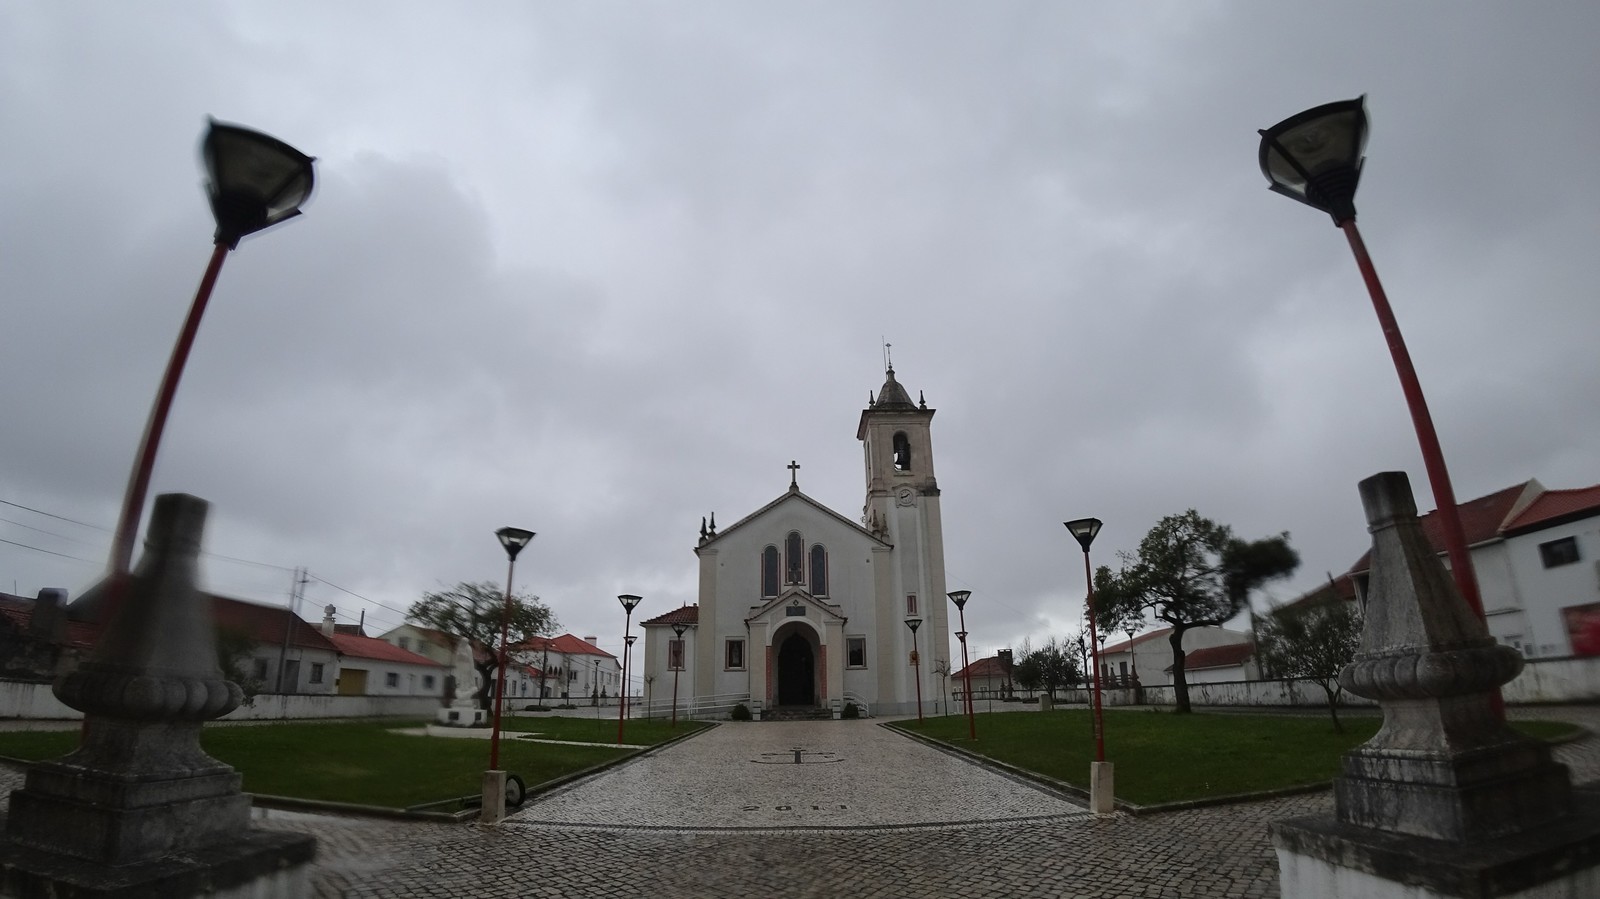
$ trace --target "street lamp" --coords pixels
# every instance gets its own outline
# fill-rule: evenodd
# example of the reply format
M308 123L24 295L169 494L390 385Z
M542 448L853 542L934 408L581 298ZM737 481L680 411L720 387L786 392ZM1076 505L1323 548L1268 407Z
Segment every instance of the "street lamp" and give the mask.
M508 572L498 659L498 671L494 715L491 738L490 770L499 770L498 757L500 731L507 663L507 643L510 620L513 616L512 595L512 584L515 560L520 551L536 536L534 532L512 527L504 527L495 532L508 557Z
M634 621L634 608L644 597L635 597L634 593L623 593L615 600L622 604L622 644L622 682L616 693L616 744L622 745L622 725L627 717L627 646L633 646L635 642L629 639L629 632Z
M961 646L963 666L965 709L969 724L969 739L976 741L975 722L971 696L970 669L968 658L967 643L968 633L965 628L964 619L964 607L971 595L971 591L960 590L948 593L949 599L958 607L960 629L957 633Z
M594 672L591 683L592 703L597 709L597 718L599 705L598 701L600 688L598 678L600 662L598 658L594 660Z
M624 668L625 672L631 670L631 649L638 636L629 634L625 639L625 651ZM625 706L628 702L630 681L625 674L623 685L623 695ZM631 714L631 708L629 710L626 714Z
M1308 109L1260 132L1260 166L1271 190L1330 214L1335 225L1345 233L1367 287L1397 371L1414 426L1436 504L1452 575L1462 596L1480 620L1485 618L1483 606L1448 472L1423 392L1401 332L1356 224L1355 195L1363 163L1368 121L1363 97Z
M914 678L916 689L918 721L923 721L922 699L920 685L920 667L917 646L917 632L922 622L921 617L909 617L905 619L905 623L913 634L913 649L910 660L914 670Z
M1096 748L1095 762L1091 766L1091 809L1098 814L1110 813L1113 809L1112 768L1105 760L1100 661L1100 641L1097 635L1096 614L1092 570L1090 564L1090 547L1103 523L1094 517L1063 522L1082 548L1083 552L1088 593L1086 602L1090 629L1090 647L1093 654L1093 717Z
M684 651L683 636L687 629L687 625L682 623L672 624L672 629L677 639L678 654L677 663L674 667L673 708L671 725L675 730L677 714L679 676L684 663Z
M313 159L279 140L252 130L211 120L202 145L202 157L208 174L207 191L216 223L213 253L171 354L136 455L112 544L110 589L107 608L101 611L101 621L106 621L123 596L129 574L134 544L156 455L175 393L199 326L226 254L236 247L241 238L298 215L314 188Z

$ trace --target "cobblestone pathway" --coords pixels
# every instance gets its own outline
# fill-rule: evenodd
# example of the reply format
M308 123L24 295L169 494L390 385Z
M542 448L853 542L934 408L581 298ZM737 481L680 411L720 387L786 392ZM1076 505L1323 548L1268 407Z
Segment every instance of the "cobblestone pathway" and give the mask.
M1321 793L1248 804L1135 816L1120 813L1098 819L1057 797L862 722L813 725L728 725L535 800L498 827L414 823L272 812L259 826L315 833L320 843L313 878L316 897L713 897L717 896L856 897L919 897L1040 896L1175 899L1179 897L1278 897L1277 868L1266 827L1277 818L1331 811L1331 796ZM1579 783L1600 780L1600 738L1591 737L1556 750ZM1515 717L1547 716L1576 721L1600 733L1600 707L1512 710ZM0 793L21 781L17 773L0 767ZM818 753L793 764L795 745Z

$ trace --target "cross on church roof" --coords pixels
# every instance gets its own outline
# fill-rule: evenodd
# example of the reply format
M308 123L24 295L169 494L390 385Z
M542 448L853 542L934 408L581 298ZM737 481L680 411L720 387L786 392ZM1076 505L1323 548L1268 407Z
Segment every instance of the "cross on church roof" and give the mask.
M791 460L791 463L787 467L791 472L791 490L798 490L797 479L797 471L801 466L795 460Z

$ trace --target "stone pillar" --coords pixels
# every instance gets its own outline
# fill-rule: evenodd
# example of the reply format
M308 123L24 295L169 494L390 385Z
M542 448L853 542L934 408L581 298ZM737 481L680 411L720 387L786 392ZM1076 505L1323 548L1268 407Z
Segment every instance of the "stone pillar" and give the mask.
M1406 475L1392 471L1362 481L1360 488L1374 546L1361 647L1339 680L1350 693L1377 700L1385 713L1382 727L1372 740L1346 754L1335 787L1336 815L1280 821L1271 830L1280 861L1281 892L1286 896L1316 897L1555 897L1600 895L1600 795L1584 795L1575 803L1567 769L1552 761L1549 746L1511 730L1494 710L1492 693L1519 673L1523 658L1512 648L1498 645L1466 604L1422 531Z
M240 774L204 753L198 742L202 723L231 711L243 700L239 687L224 678L218 664L212 610L196 586L196 562L208 504L193 496L170 494L157 497L143 559L87 661L55 683L56 696L86 715L80 747L70 755L30 767L24 787L12 793L0 855L0 891L9 896L228 895L234 890L260 896L299 895L306 887L306 866L315 853L311 837L252 830L249 825L250 799L241 792Z

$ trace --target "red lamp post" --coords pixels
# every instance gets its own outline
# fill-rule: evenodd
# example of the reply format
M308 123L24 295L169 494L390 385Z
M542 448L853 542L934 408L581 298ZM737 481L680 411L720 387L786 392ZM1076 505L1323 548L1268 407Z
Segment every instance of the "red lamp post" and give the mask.
M512 596L512 585L516 556L536 535L531 531L510 527L503 527L495 533L508 555L508 572L498 659L498 671L491 739L490 770L499 770L498 755L507 663L507 641L510 621L513 615Z
M1260 132L1259 164L1271 190L1327 213L1345 234L1367 288L1399 378L1432 489L1453 579L1465 601L1479 620L1487 620L1448 470L1420 383L1396 319L1358 229L1354 199L1363 163L1368 121L1364 96L1308 109ZM1495 694L1495 707L1503 719L1504 712L1498 689Z
M627 670L629 651L633 641L631 634L631 612L643 600L639 595L624 594L617 597L625 611L624 652L618 696L619 702L619 722L617 740L619 746L623 745L626 712Z
M299 215L314 186L313 159L281 141L253 130L212 120L202 144L202 155L208 174L207 191L217 227L214 238L214 249L168 362L138 448L112 543L110 588L106 608L99 611L101 620L107 622L124 595L131 566L133 550L156 456L170 409L197 331L225 257L243 237Z
M968 633L964 623L964 607L972 591L960 590L948 593L950 600L956 604L961 628L956 634L961 645L966 713L969 723L969 739L976 741L975 718L973 711L967 644Z
M678 690L679 678L685 659L685 650L683 642L683 636L687 629L687 624L678 623L671 626L677 639L676 643L678 654L673 667L674 678L673 699L673 708L671 725L675 730L678 704ZM671 652L668 657L671 659Z
M1065 526L1082 547L1088 588L1087 605L1090 630L1090 643L1093 660L1093 715L1097 762L1105 762L1099 647L1100 643L1097 634L1092 571L1089 556L1090 546L1102 525L1101 521L1095 517L1064 522Z
M923 707L920 680L920 663L917 645L917 632L922 622L921 617L910 617L904 620L913 635L913 650L911 654L911 662L914 672L914 680L916 689L918 722L923 721Z

